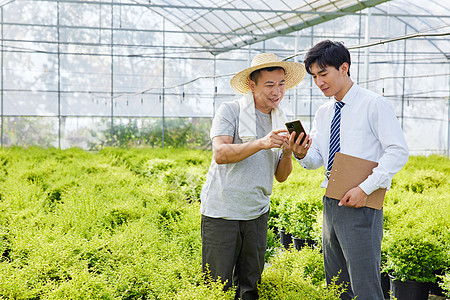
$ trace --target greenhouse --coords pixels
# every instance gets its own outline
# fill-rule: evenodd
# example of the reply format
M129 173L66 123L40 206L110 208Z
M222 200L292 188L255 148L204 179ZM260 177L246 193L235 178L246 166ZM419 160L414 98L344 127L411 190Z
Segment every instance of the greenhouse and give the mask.
M352 51L352 77L355 82L387 97L394 106L412 153L449 153L449 52L450 46L449 31L450 8L447 2L430 0L360 1L281 1L270 5L259 1L185 2L179 0L175 3L138 0L102 1L49 0L23 1L3 0L1 4L1 145L35 145L47 147L95 149L105 145L144 144L159 146L175 143L170 137L170 132L182 128L193 128L195 140L183 139L184 144L207 145L210 122L220 103L240 97L230 88L229 81L233 74L250 63L252 57L261 52L273 52L283 59L302 62L306 50L319 41L326 39L342 41ZM290 118L300 118L308 128L317 108L326 101L309 76L298 86L287 94L282 106Z
M361 87L384 96L392 106L397 133L404 135L407 146L402 159L391 159L399 166L383 195L379 230L382 237L380 271L376 276L382 287L384 299L411 300L444 300L450 298L450 54L450 2L434 0L285 0L278 1L237 0L0 0L0 79L0 299L234 299L236 290L223 288L228 284L210 279L202 267L203 190L210 184L215 165L235 164L235 161L217 162L210 135L214 117L219 115L223 103L240 99L242 95L232 88L230 81L236 73L249 67L254 56L273 52L284 62L303 63L309 49L323 40L341 41L351 53L350 79ZM259 300L339 300L352 290L338 278L327 279L324 258L325 190L320 186L330 175L331 169L306 170L299 157L290 157L282 162L292 163L292 170L284 179L276 170L268 175L274 181L267 193L267 246L262 248L264 269L257 283ZM306 132L311 132L317 111L332 98L325 97L309 73L300 83L286 92L280 106L289 120L300 120ZM258 169L236 184L249 184L264 177ZM413 282L413 290L400 292L401 286Z

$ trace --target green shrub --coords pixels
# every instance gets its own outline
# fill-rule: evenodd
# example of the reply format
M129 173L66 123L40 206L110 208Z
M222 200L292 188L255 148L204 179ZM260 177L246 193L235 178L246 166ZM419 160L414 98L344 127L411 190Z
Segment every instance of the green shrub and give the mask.
M295 195L289 194L283 195L277 208L277 214L278 214L276 223L279 228L285 229L287 233L289 233L298 238L305 239L312 239L313 226L317 221L317 213L323 209L322 201L306 192Z
M428 189L437 188L446 181L448 176L444 173L439 171L433 170L417 170L413 176L409 177L409 180L404 183L404 186L407 191L411 191L414 193L422 193Z
M385 241L387 249L386 258L386 264L384 270L401 281L411 280L419 282L435 282L435 278L436 271L444 269L448 266L448 254L444 244L432 235L428 235L426 231L414 230L398 231L392 232L387 236Z
M299 166L295 159L294 162L293 172L286 181L281 183L275 182L273 193L271 197L271 210L269 216L269 224L276 227L287 230L286 232L294 235L299 238L307 239L311 239L313 235L313 228L317 222L317 214L323 209L322 198L325 191L320 187L320 183L323 179L323 168L316 170L306 170Z
M289 216L290 208L291 204L290 203L292 198L291 194L279 194L272 197L271 201L273 201L278 204L274 208L273 205L271 211L269 214L271 217L269 224L273 224L280 229L286 229L289 225Z
M267 239L267 247L265 255L265 261L268 262L271 257L275 255L279 252L280 243L279 236L275 234L274 230L272 228L268 228Z
M419 156L411 157L407 165L396 175L393 187L387 194L384 210L384 223L385 237L382 243L382 268L396 274L402 280L414 280L423 282L436 280L436 275L450 266L450 254L448 250L450 246L450 210L449 183L445 172L450 170L450 164L448 158L434 157L427 158Z
M440 284L441 289L442 288L445 293L446 296L449 297L450 297L450 273L448 273L439 277L443 280L442 281Z
M16 148L0 149L0 298L11 299L233 299L233 291L225 293L219 283L205 284L201 269L201 250L199 196L212 155L211 151L189 151L181 149L120 149L106 148L96 153L73 149ZM386 237L383 242L386 263L395 261L397 266L407 266L407 259L415 265L427 264L433 267L423 269L427 272L450 265L450 215L449 184L445 176L450 170L448 158L433 157L411 157L407 165L394 179L394 185L387 195L385 206L385 221ZM332 286L327 289L323 280L322 256L318 251L306 248L301 251L279 251L277 237L269 230L267 257L270 266L265 269L261 283L261 299L337 299L343 287ZM320 204L324 190L319 187L323 177L323 170L306 171L295 162L293 174L284 183L275 183L271 206L270 223L294 222L300 219L300 213L282 213L284 219L278 219L282 209L305 205L305 212L313 205ZM321 207L318 206L311 234L317 241L321 239ZM422 269L414 276L425 278L429 276ZM394 246L389 242L399 240L401 247ZM448 287L448 274L443 283ZM411 258L418 253L420 260Z
M325 281L323 262L322 255L316 250L306 247L300 251L292 250L284 251L270 260L270 266L266 267L263 273L262 279L259 285L260 299L274 300L279 299L340 299L340 295L344 290L343 286L338 286L333 283L327 289Z
M317 199L311 199L306 197L304 198L298 198L297 201L292 202L291 209L288 217L289 225L285 230L290 233L294 236L301 239L312 239L313 232L314 226L317 222L317 213L323 209L322 201L317 201Z
M323 210L318 210L315 218L316 220L317 221L313 224L311 234L312 239L314 240L316 244L315 247L319 249L323 248L322 247L322 236L323 216Z
M144 168L146 175L150 176L156 173L161 173L159 172L165 171L173 167L175 162L173 160L169 159L162 159L154 158L149 160L144 164Z

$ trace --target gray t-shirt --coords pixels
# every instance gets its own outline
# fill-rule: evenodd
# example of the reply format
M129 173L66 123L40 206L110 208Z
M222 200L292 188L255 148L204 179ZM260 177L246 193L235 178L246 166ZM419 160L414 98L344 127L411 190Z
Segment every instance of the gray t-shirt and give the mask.
M270 195L273 187L273 178L280 158L278 152L270 150L261 150L240 162L227 164L217 164L213 158L201 194L201 213L206 216L216 218L222 218L232 220L251 220L257 218L269 210ZM222 135L232 136L234 145L243 143L238 135L239 129L239 101L223 103L219 108L213 121L210 134L211 138ZM272 130L271 115L262 113L255 108L256 116L257 139L264 137Z

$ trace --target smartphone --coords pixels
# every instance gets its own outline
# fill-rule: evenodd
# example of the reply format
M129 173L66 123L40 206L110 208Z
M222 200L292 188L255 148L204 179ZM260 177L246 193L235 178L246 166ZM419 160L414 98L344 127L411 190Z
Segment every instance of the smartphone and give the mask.
M306 136L306 133L299 119L294 121L290 121L285 123L286 127L290 134L294 131L296 132L296 136L294 137L294 141L296 141L298 136L299 136L303 131L304 135L301 141L300 140L300 144L302 144Z

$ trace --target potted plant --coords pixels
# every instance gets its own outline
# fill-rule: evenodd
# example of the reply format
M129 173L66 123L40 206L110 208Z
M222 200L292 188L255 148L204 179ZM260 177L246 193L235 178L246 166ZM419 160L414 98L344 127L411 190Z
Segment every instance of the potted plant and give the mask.
M389 299L390 283L389 273L384 269L386 269L387 259L387 246L384 238L382 242L381 251L381 284L383 292L384 298L385 299ZM384 234L385 236L387 231L385 231Z
M290 194L278 193L274 193L271 198L271 208L269 214L269 221L268 223L269 229L273 230L273 232L279 236L280 244L287 250L292 242L292 238L290 234L286 233L286 228L288 224L288 208L286 204L290 202Z
M317 222L317 215L319 210L321 210L317 202L307 199L297 199L299 200L290 203L288 218L288 224L286 229L293 237L294 247L299 250L305 245L311 246L311 247L315 245L315 241L313 239L314 224Z
M276 235L279 235L279 226L278 222L279 216L280 207L279 209L280 203L280 196L275 193L271 196L270 201L270 206L268 224L268 229L273 231Z
M289 219L290 209L289 204L291 201L286 196L281 200L280 201L278 207L278 215L276 220L276 224L278 228L280 240L280 242L284 249L288 249L292 243L292 237L288 230L289 226Z
M390 288L393 292L393 296L400 300L406 299L411 300L424 300L428 299L429 287L430 283L436 280L435 271L442 269L447 265L448 261L444 244L438 240L437 236L427 233L425 230L401 228L404 230L391 230L390 234L386 237L387 250L384 270L388 272L391 280Z
M315 248L318 248L322 254L322 237L323 217L323 209L321 209L317 211L316 217L316 221L313 225L313 229L311 232L312 239L313 239L315 244Z

